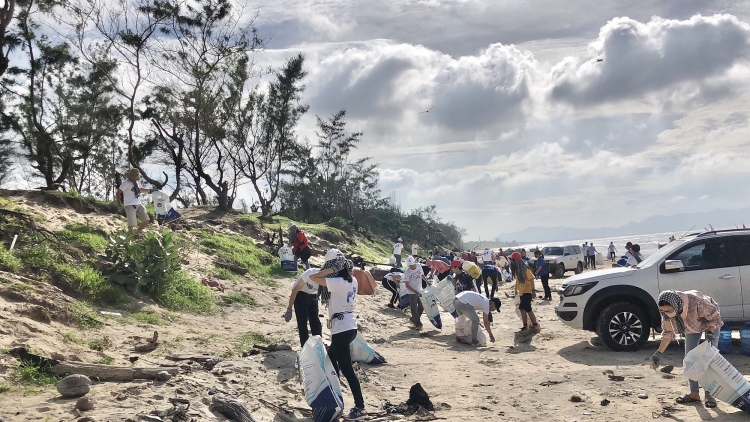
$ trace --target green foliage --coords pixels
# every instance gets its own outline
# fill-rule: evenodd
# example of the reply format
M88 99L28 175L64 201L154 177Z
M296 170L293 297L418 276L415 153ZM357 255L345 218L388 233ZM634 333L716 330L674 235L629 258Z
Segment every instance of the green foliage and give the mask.
M106 365L112 365L114 362L114 358L110 357L112 356L105 355L101 357L96 363Z
M3 242L0 242L0 270L14 272L18 271L23 265L21 259L16 256L8 250Z
M50 373L51 369L50 363L46 362L38 364L26 360L22 360L19 366L14 369L11 375L11 379L18 384L28 386L33 386L44 387L53 385L60 381L60 377Z
M213 275L218 278L224 280L234 281L234 280L238 279L238 275L229 270L225 268L214 266L211 271Z
M352 235L354 230L352 226L344 220L344 218L338 216L330 219L326 224L327 226L338 229L345 232L348 235Z
M51 270L57 260L53 254L45 244L44 244L22 249L18 249L17 255L23 264L24 269L30 271L47 271Z
M97 329L103 327L104 323L98 319L98 314L85 302L79 301L71 304L71 309L77 317L78 321L78 325L80 328L85 330L90 329Z
M256 280L258 284L268 287L277 287L279 286L277 282L273 279L269 277L261 277Z
M10 385L6 383L2 383L1 385L0 383L0 394L3 394L11 391L11 387Z
M112 345L111 339L107 336L103 336L102 338L92 340L88 342L89 349L97 351L103 351L109 349Z
M241 293L231 292L221 297L223 303L227 305L231 305L236 303L238 304L245 305L253 307L259 306L257 302L254 298L242 295Z
M66 342L76 344L86 344L83 340L78 338L75 333L71 332L67 332L63 334L63 338Z
M166 285L180 269L178 248L172 231L164 227L161 233L149 231L143 233L141 237L134 237L131 232L123 230L111 237L109 245L106 249L106 257L113 265L117 271L132 276L136 282L136 288L149 293L154 294L165 289Z
M257 275L265 275L282 274L283 271L277 263L277 259L267 252L255 246L252 239L248 237L240 235L225 235L204 230L197 232L200 239L199 243L207 251L215 254L226 262L239 266L247 270L250 274Z
M153 325L166 325L169 323L160 317L160 316L153 312L142 311L130 315L129 318L137 322Z
M61 233L60 237L65 240L77 243L78 245L82 245L96 252L103 252L108 244L107 234L104 231L85 225L74 223L70 224L66 225L65 230Z
M67 263L56 264L55 269L67 282L71 284L76 291L85 296L97 302L112 303L120 303L123 299L123 293L98 271L91 267L86 265L76 267Z
M265 335L261 333L251 331L243 334L239 336L233 348L234 352L240 353L245 352L251 349L254 344L271 344L286 343L282 340L278 339Z
M168 309L179 311L183 311L201 314L210 314L216 311L213 296L211 290L193 278L187 273L183 271L178 271L168 276L161 285L160 289L156 292L155 299L162 305Z

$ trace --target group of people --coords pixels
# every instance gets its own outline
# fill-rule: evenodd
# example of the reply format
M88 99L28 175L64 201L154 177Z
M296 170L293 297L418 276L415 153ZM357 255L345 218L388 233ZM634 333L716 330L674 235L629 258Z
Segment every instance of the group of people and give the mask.
M596 256L597 252L595 247L593 243L585 242L582 246L582 252L584 256L584 260L583 264L585 269L591 268L592 269L596 269Z

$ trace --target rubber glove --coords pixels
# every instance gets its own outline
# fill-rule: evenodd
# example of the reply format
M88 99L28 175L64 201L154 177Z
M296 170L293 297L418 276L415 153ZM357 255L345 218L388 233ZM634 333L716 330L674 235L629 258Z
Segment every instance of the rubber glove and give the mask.
M290 308L288 308L283 317L284 317L285 321L288 322L291 320L292 316L292 309Z

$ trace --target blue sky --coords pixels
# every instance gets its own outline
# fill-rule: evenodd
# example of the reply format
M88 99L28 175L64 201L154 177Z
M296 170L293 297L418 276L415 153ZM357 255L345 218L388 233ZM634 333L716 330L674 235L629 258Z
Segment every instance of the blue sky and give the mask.
M382 167L381 182L385 194L395 192L404 209L437 203L440 216L468 229L470 239L485 238L535 225L586 227L616 226L653 215L748 206L748 202L737 187L750 183L750 142L748 92L750 85L750 2L647 1L543 1L535 2L462 0L448 1L306 1L289 0L263 4L250 2L246 6L259 9L259 31L273 35L266 51L258 54L259 63L274 64L299 51L306 55L309 72L305 101L311 105L301 133L313 134L314 115L330 115L342 107L348 110L350 130L365 131L360 153L371 156Z

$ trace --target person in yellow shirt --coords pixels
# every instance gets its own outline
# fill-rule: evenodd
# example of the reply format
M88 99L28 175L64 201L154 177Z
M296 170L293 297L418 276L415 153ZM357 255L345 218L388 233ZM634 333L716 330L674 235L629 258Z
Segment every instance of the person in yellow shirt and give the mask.
M539 332L541 329L532 310L532 303L534 288L534 281L535 277L524 261L522 255L518 252L513 252L510 257L510 263L516 282L515 290L516 294L520 296L520 303L519 308L522 316L523 326L519 332ZM530 319L531 327L528 326L527 320Z

